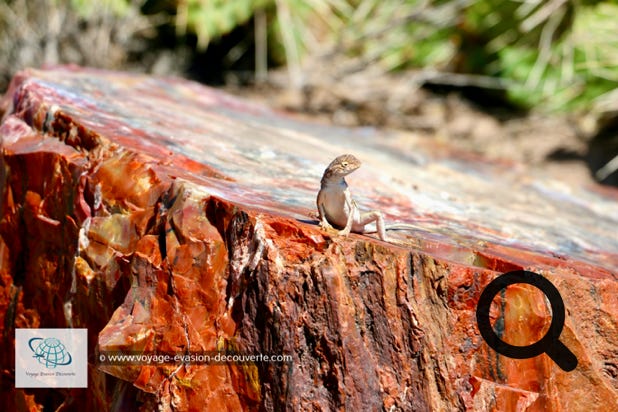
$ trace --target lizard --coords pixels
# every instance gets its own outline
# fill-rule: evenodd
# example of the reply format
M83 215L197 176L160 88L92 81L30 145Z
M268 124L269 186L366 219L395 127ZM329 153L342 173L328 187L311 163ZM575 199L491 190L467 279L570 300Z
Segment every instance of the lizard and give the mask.
M324 230L331 231L335 228L339 235L347 236L350 232L362 234L373 233L375 231L367 231L365 227L369 224L375 222L377 235L383 241L387 241L386 230L417 229L417 227L407 224L386 225L381 211L375 210L361 212L352 196L347 183L345 177L359 168L362 164L356 157L350 154L344 154L335 158L324 171L321 181L321 186L316 200L320 225Z

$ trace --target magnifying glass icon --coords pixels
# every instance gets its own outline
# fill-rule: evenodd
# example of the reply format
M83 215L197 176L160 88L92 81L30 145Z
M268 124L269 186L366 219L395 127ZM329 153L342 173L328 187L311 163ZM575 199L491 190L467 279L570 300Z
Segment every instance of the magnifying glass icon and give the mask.
M532 358L545 352L563 371L572 371L576 367L578 362L576 356L558 339L564 326L565 316L565 309L563 301L559 292L552 283L542 276L530 271L521 270L506 273L498 277L488 284L481 294L477 307L476 314L478 327L482 337L492 349L505 356L518 359ZM489 313L491 304L495 296L503 289L510 285L518 283L530 284L541 290L547 297L550 303L552 312L552 322L546 334L538 341L530 345L522 346L517 346L506 343L497 336L490 323Z

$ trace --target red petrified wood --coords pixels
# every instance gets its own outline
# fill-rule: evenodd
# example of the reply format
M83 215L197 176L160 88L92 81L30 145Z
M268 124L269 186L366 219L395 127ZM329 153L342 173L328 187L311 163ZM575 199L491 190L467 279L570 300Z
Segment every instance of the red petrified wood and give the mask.
M0 234L0 308L2 387L0 401L6 410L199 410L502 411L618 411L618 242L616 238L618 194L596 188L571 188L500 164L474 163L416 141L413 158L405 153L413 140L301 123L214 90L185 81L67 67L18 73L1 103ZM560 290L566 309L566 324L559 339L578 357L577 369L565 373L545 354L528 359L514 359L495 353L480 337L474 312L482 289L499 274L520 268L542 274ZM89 336L89 380L87 389L14 389L14 346L15 328L45 328L87 328ZM384 211L387 221L405 220L420 229L396 233L397 245L368 236L333 237L323 232L310 217L322 171L334 156L351 151L367 163L349 181L360 204ZM516 284L496 297L490 315L499 336L515 345L527 345L541 338L551 321L550 305L536 288ZM187 362L115 364L101 361L101 354L118 353L196 355L236 354L254 356L250 362ZM287 358L264 361L265 355Z

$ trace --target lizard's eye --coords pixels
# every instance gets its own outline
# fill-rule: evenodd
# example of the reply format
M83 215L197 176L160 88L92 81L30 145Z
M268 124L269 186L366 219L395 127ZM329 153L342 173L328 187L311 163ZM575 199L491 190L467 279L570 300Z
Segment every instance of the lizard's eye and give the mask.
M346 161L342 162L342 166L345 167L349 166L348 165L348 162L344 162Z

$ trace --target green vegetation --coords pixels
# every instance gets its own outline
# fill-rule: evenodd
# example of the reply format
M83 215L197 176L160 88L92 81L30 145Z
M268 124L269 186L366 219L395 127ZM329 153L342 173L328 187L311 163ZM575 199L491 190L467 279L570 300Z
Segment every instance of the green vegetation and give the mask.
M552 110L585 108L600 103L603 96L618 86L618 32L615 27L618 20L618 4L611 2L557 1L519 2L503 1L479 1L465 11L470 30L484 39L480 46L488 58L481 69L484 74L499 77L509 81L507 89L511 100L528 107L539 107Z
M416 69L462 76L485 76L486 84L505 89L510 100L523 107L552 111L588 108L597 104L618 85L618 1L534 0L483 0L473 1L451 0L235 0L224 1L190 0L178 2L178 31L191 30L198 36L200 46L205 47L209 40L225 34L238 25L246 23L257 10L267 10L270 36L269 53L280 61L297 66L303 55L330 55L340 53L357 62L357 69L376 66L389 72Z
M244 24L251 19L255 11L269 5L270 1L266 0L182 0L176 2L176 29L178 34L184 34L188 31L195 33L198 40L198 47L204 49L212 39L228 33L238 26Z
M104 0L96 2L85 0L9 0L0 7L0 38L22 49L24 45L49 44L53 36L61 38L72 32L78 38L72 42L80 46L79 30L69 26L88 27L116 22L108 43L120 45L148 29L155 32L171 28L182 44L187 35L195 37L198 50L206 50L212 42L225 36L238 27L244 27L243 54L249 44L256 44L256 71L265 71L266 61L287 65L294 84L302 85L303 58L322 59L326 62L346 60L346 67L332 68L340 77L351 71L380 70L386 73L413 70L421 74L420 79L439 75L442 83L462 84L503 90L510 101L522 107L548 111L592 109L604 105L618 84L618 1L570 0L141 0ZM52 9L64 10L62 32L41 31L52 26L43 23ZM0 43L0 50L28 63L23 51L15 52ZM31 32L16 24L15 16L32 21ZM76 63L97 65L105 56L83 58ZM125 59L115 49L114 61L120 63ZM72 9L79 18L68 19L67 15ZM101 53L106 49L90 48ZM41 9L43 17L35 15Z
M70 0L70 8L78 12L80 16L87 18L95 13L98 13L102 9L110 11L114 15L119 16L123 16L127 14L131 8L131 0L101 0L97 1L87 0ZM54 0L57 7L66 7L67 5L65 1L59 0Z

